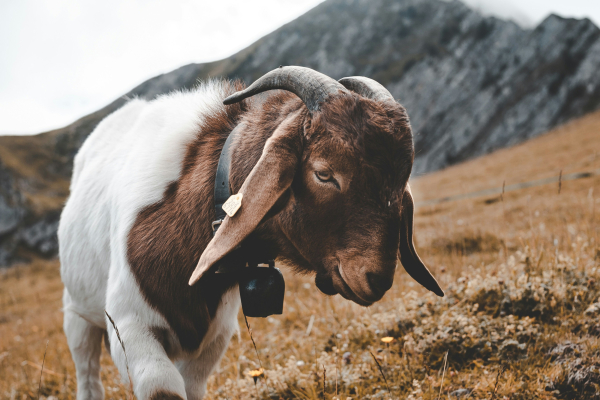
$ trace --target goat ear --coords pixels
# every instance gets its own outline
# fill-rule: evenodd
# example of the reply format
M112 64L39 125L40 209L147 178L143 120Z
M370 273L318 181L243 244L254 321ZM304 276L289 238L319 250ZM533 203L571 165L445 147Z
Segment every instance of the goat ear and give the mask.
M214 265L235 248L254 230L276 202L290 186L292 182L302 155L302 127L297 124L296 112L287 118L275 131L267 141L260 158L244 182L239 192L243 194L242 206L233 217L226 216L222 224L202 254L198 264L189 281L189 286L193 285Z
M415 249L413 239L413 227L414 203L408 183L403 196L402 205L402 209L400 229L400 242L399 246L400 260L407 273L420 284L437 295L443 297L444 293L436 280L421 260Z

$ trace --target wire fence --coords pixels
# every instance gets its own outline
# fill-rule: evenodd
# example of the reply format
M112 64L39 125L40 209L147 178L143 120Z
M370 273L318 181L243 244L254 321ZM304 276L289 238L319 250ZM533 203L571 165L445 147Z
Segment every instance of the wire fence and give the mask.
M524 182L498 187L466 193L434 199L416 202L416 206L425 206L466 199L471 198L498 195L502 195L503 193L554 183L556 183L560 186L563 181L568 181L592 177L595 176L600 175L600 169L584 172L577 172L564 175L561 173L557 176Z

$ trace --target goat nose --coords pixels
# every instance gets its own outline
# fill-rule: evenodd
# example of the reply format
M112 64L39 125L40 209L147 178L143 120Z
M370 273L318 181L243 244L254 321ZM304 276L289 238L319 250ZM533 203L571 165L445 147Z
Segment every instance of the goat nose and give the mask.
M390 289L393 283L393 275L373 273L367 273L367 278L370 288L372 292L380 297L388 290Z

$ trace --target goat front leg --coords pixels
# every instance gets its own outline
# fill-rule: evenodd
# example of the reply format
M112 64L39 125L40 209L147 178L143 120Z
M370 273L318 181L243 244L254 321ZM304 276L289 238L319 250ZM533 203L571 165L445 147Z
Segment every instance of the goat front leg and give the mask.
M177 364L180 372L184 379L188 400L202 400L205 396L207 380L210 375L214 370L223 356L228 346L232 336L237 333L239 338L239 328L237 317L241 303L237 286L224 294L221 300L221 304L201 345L199 353L196 357L180 361Z
M129 377L133 383L134 393L138 400L187 400L184 379L168 356L163 346L149 328L138 322L133 318L119 318L114 320L125 348L125 352L110 321L107 321L108 332L112 359L119 370L125 382L129 385Z
M186 391L188 400L202 400L206 392L207 380L210 375L218 364L225 352L231 338L231 334L217 336L210 344L208 344L197 358L180 362L178 364L179 369L185 381Z

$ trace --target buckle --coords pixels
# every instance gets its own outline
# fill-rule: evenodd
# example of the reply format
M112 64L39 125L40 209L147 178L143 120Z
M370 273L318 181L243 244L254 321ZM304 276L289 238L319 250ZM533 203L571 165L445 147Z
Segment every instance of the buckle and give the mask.
M218 229L223 222L224 220L222 219L218 219L220 220L213 221L211 225L213 230L213 236L215 235Z

